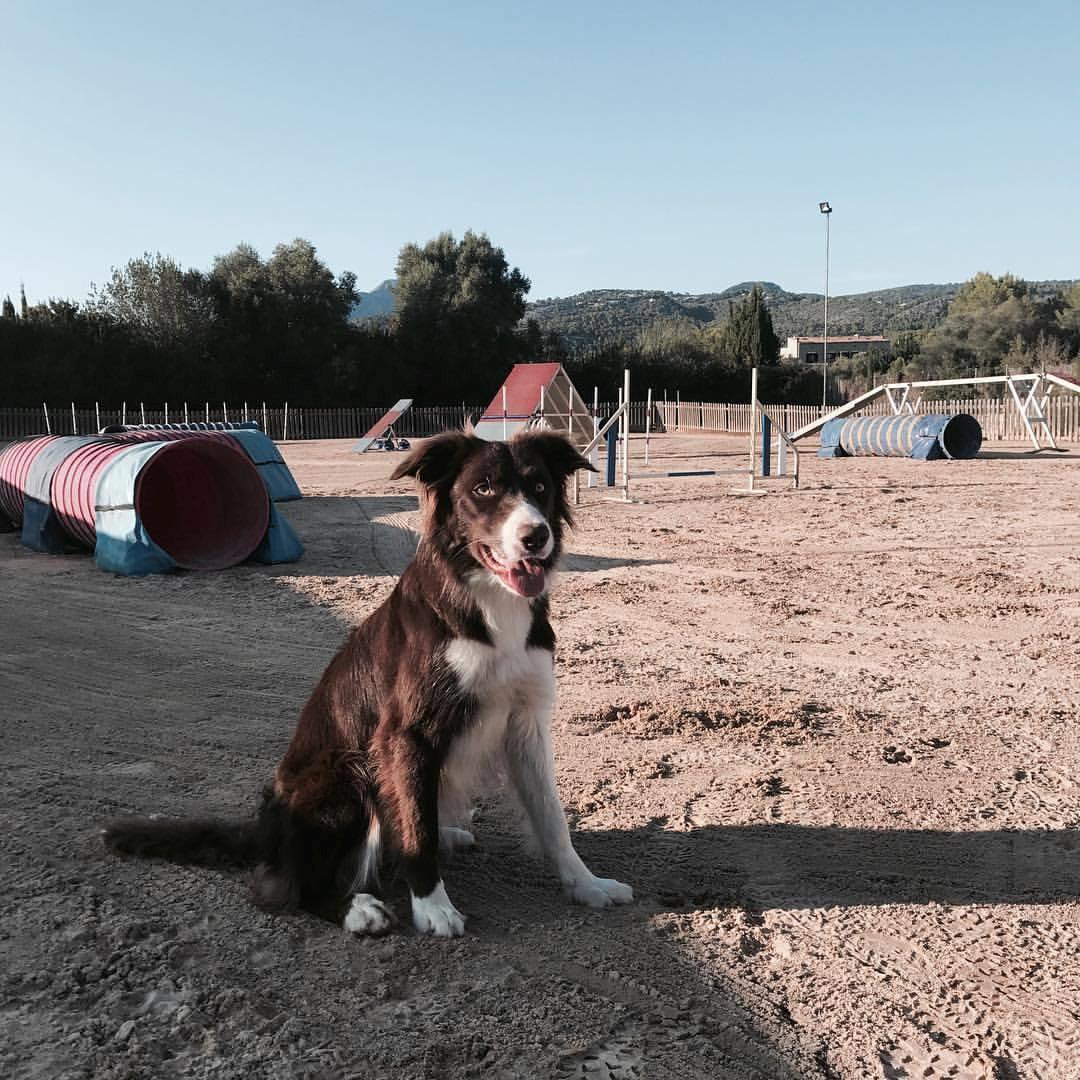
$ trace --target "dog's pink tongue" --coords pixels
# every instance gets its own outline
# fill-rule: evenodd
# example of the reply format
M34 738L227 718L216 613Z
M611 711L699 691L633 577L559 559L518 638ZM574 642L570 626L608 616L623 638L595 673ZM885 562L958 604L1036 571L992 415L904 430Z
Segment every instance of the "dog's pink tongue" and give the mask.
M512 588L522 596L531 598L540 595L544 590L546 579L546 572L543 566L526 561L521 561L510 568L506 579Z

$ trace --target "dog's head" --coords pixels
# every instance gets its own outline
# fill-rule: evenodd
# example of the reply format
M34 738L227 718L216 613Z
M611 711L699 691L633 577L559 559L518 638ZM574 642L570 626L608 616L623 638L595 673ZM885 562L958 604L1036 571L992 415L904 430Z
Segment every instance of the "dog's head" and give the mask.
M462 580L471 571L487 572L511 592L529 598L542 595L561 550L563 525L572 523L566 496L566 481L576 470L594 468L563 436L544 432L521 434L509 442L489 442L462 431L435 436L409 455L391 475L395 479L411 475L420 483L426 502L425 538Z

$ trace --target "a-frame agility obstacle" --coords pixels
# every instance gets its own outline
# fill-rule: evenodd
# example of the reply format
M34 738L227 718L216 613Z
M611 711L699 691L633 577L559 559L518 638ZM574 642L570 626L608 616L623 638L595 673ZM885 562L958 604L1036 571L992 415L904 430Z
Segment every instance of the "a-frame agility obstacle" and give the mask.
M560 363L526 363L515 365L475 425L476 436L491 441L505 440L522 430L535 427L562 433L576 446L582 447L594 439L593 417Z

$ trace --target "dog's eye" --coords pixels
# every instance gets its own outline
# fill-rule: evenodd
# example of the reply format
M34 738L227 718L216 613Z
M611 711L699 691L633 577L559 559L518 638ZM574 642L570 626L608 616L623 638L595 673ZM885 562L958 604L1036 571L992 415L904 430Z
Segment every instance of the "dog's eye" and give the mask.
M494 492L489 480L487 479L478 484L473 489L473 493L478 496L483 497L491 496Z
M546 490L546 486L543 481L537 480L534 485L534 489L535 493L539 495L543 494Z

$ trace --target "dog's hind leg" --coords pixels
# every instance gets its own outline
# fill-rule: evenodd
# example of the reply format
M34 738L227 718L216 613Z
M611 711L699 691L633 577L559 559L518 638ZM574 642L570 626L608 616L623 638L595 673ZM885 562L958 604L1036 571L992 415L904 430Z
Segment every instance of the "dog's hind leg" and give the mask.
M378 819L365 808L362 799L341 798L335 803L323 803L321 816L292 809L285 800L271 791L266 793L259 820L261 859L253 879L253 901L268 910L304 910L356 932L377 933L391 924L391 914L371 892L377 887L381 832ZM356 903L353 897L365 897Z
M370 893L361 892L353 895L342 923L344 929L354 934L375 935L383 933L390 928L394 920L392 914L383 902Z
M394 733L385 749L391 767L379 768L380 786L380 815L390 815L394 840L400 856L403 875L410 889L414 926L421 932L449 938L464 934L464 918L449 899L442 881L438 863L439 842L438 797L441 763L434 746L406 730Z
M388 930L394 921L392 914L385 904L369 890L378 884L382 843L380 821L373 813L365 839L356 855L356 870L348 891L350 898L342 923L345 929L355 934L378 935Z

